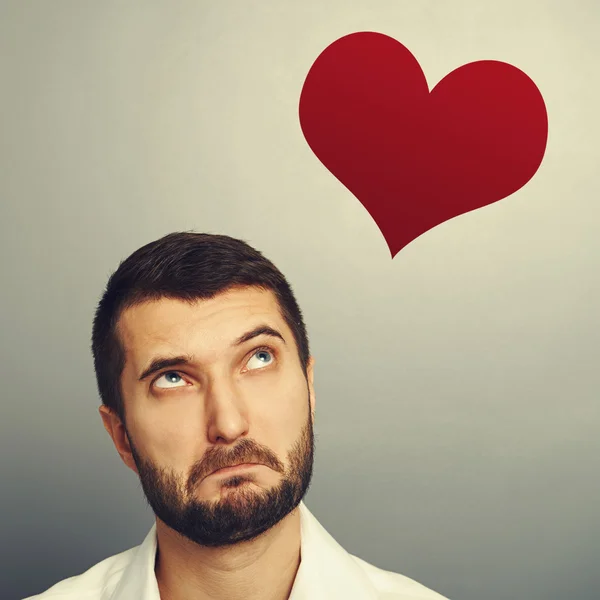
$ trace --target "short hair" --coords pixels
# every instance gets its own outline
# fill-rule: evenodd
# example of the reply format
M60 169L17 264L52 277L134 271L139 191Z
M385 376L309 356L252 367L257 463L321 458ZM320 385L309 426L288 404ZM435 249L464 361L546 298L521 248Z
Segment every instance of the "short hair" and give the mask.
M103 404L113 410L125 425L125 408L122 395L121 377L125 364L125 349L118 333L119 318L126 309L142 303L163 298L178 299L191 304L199 300L209 299L234 287L251 286L273 292L283 318L293 333L303 373L306 378L309 355L309 343L303 317L290 284L274 264L243 240L224 235L187 231L171 233L138 249L120 263L118 268L110 277L96 310L93 322L91 344L98 391Z

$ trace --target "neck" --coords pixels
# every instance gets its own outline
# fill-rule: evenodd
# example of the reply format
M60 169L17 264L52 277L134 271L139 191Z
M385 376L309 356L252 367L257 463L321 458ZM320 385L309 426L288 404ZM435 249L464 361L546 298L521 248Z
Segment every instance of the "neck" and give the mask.
M179 535L157 519L157 551L155 569L161 600L256 600L288 600L300 563L300 513L298 507L276 525L255 539L224 548L202 547Z

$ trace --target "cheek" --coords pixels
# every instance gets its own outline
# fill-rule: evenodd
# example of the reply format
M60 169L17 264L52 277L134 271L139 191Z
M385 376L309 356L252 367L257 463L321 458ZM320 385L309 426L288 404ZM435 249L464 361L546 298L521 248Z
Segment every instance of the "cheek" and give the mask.
M300 376L294 373L286 376L272 377L265 377L259 384L253 385L252 390L248 390L247 402L250 409L249 414L251 428L266 435L279 448L289 449L290 443L296 439L305 423L309 413L308 402L308 391L306 381L300 372Z
M258 406L266 412L278 414L283 418L289 418L301 411L308 402L308 391L306 381L300 370L290 368L286 370L282 369L262 373L247 379L243 384L244 392L251 406Z
M155 464L174 469L178 471L183 471L198 451L200 425L191 418L179 418L173 414L168 415L156 410L154 414L145 413L145 419L136 421L136 434L131 433L135 440L144 440L143 446L136 442L136 446L141 453Z

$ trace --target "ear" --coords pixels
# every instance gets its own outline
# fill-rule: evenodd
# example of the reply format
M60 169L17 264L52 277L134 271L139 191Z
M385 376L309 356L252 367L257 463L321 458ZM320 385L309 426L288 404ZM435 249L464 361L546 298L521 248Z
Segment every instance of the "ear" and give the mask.
M101 405L98 409L103 422L104 427L110 436L116 449L125 465L131 469L136 473L139 474L138 470L132 455L131 448L124 426L119 417L107 406Z
M314 425L314 420L316 399L314 389L314 366L315 360L313 356L310 356L307 365L307 374L310 402L311 412L313 423Z

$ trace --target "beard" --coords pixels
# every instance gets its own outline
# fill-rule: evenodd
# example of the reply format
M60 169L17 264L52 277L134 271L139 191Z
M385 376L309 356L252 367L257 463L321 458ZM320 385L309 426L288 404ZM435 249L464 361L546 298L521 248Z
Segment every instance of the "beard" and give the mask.
M140 456L127 431L132 453L146 501L156 516L169 527L191 541L202 546L223 547L254 539L277 524L297 507L309 489L312 477L315 447L313 425L309 406L308 418L297 440L288 453L288 470L268 448L259 445L247 438L242 439L234 450L226 451L218 447L211 448L206 454L202 462L193 468L186 484L173 472L158 467ZM252 483L257 477L249 471L223 478L219 485L222 492L217 501L202 501L194 497L194 489L198 482L215 470L231 463L255 462L262 463L281 473L282 477L278 484L266 489Z

